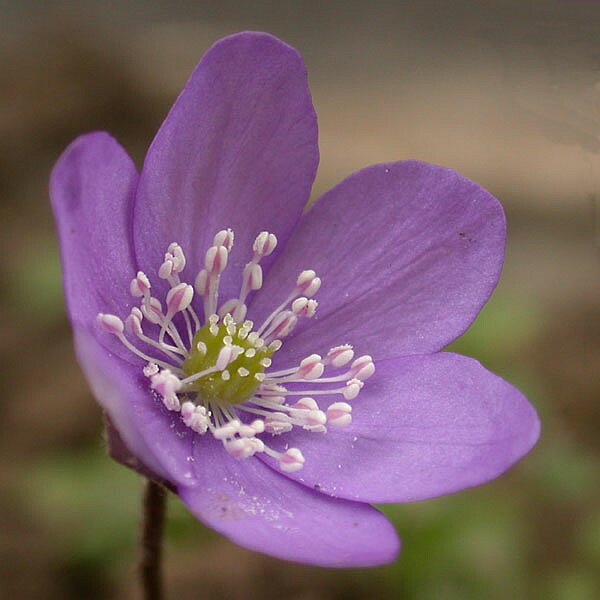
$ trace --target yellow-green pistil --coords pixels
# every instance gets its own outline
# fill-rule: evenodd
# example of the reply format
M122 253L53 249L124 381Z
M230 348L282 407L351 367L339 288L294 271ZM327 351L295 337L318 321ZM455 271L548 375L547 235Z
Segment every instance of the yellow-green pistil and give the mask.
M190 354L182 366L185 375L190 376L213 367L216 363L219 353L226 343L228 335L232 344L243 349L236 359L230 363L225 370L212 373L198 379L190 384L190 389L197 392L202 400L227 402L231 404L239 404L250 398L263 379L262 375L274 351L255 338L255 334L246 335L247 329L242 336L238 334L244 330L241 326L227 327L224 323L207 325L198 330L194 337Z

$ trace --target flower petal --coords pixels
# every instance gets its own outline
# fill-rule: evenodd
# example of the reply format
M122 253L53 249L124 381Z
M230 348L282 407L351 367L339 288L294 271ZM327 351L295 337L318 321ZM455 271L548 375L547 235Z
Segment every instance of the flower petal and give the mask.
M519 391L484 368L476 360L449 353L427 356L415 356L380 362L376 372L353 403L353 422L342 430L329 427L326 434L290 433L278 442L300 447L305 459L304 469L288 476L326 494L366 502L399 502L420 500L454 492L489 481L500 475L532 448L539 436L540 425L535 411Z
M79 137L65 150L53 170L50 183L50 195L59 234L65 295L71 322L93 328L97 312L113 312L123 317L131 302L129 295L129 280L135 274L129 224L129 217L138 177L135 166L125 151L109 134L98 132Z
M153 274L156 270L169 243L176 241L181 244L193 269L198 270L203 266L204 254L218 230L231 226L236 236L236 245L221 283L222 298L227 299L239 291L241 268L252 256L251 244L260 230L270 230L283 242L298 220L309 195L318 162L317 125L302 59L294 49L268 34L248 32L225 38L217 43L205 54L164 122L148 152L143 169L134 214L134 233L136 253L142 268Z
M192 487L179 487L178 492L183 501L198 518L235 542L248 548L287 560L329 567L371 566L391 562L399 552L399 541L393 527L380 512L368 505L326 497L295 483L275 472L255 458L238 461L228 456L222 448L214 444L202 443L197 446L195 467L198 484Z
M100 343L95 335L80 327L74 327L76 354L96 399L105 411L127 449L139 462L128 465L141 472L150 471L155 475L155 479L175 484L190 481L189 459L194 433L182 424L178 413L171 413L150 392L148 380L141 375L141 365L129 363L109 351ZM127 462L127 456L122 448L110 447L118 460Z
M464 332L488 298L497 282L502 264L505 239L505 220L501 206L486 190L450 170L420 162L408 161L369 167L349 177L322 197L308 213L290 239L284 253L272 268L262 290L251 308L250 317L257 322L286 296L301 269L314 269L324 282L318 294L319 306L315 319L286 342L282 356L300 358L342 343L353 343L359 352L369 354L378 359L437 351Z

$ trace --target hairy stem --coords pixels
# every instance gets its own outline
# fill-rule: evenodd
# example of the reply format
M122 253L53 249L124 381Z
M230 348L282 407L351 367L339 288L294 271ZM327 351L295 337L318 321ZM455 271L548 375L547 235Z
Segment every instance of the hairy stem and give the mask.
M163 590L161 556L166 503L166 491L160 484L148 479L145 488L143 502L143 517L141 537L141 555L139 567L139 574L144 600L164 600Z

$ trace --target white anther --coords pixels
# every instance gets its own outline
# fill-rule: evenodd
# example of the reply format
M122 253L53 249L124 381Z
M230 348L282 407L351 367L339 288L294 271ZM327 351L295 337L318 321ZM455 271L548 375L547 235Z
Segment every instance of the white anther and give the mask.
M278 351L282 346L282 344L281 340L274 340L269 344L268 349L274 352Z
M256 354L256 349L254 348L250 348L246 350L244 354L247 358L253 358Z
M316 276L316 272L310 268L309 270L305 270L300 273L298 277L295 285L299 288L309 284Z
M223 370L221 373L221 377L223 381L229 381L231 377L231 375L229 371L227 370Z
M327 417L325 413L321 410L313 410L309 411L306 411L303 417L303 429L313 432L326 432L326 428L325 425L327 421Z
M291 431L294 428L288 416L281 412L273 412L266 417L264 423L265 431L274 435L277 435Z
M167 409L173 411L178 411L180 408L180 403L176 393L181 389L181 381L168 369L164 369L151 377L151 388L157 392L163 398L163 402Z
M277 244L277 239L275 235L269 232L263 231L256 238L253 245L253 249L256 255L262 258L271 254L274 250Z
M143 369L143 374L148 378L150 378L155 375L159 372L159 368L157 364L155 363L149 362Z
M261 453L265 451L265 446L263 442L259 438L253 437L254 438L249 438L248 441L250 442L253 447L253 455L256 453Z
M320 288L321 282L320 278L316 276L315 270L306 270L301 272L296 281L296 288L299 293L302 294L308 298L312 297L318 290Z
M259 360L259 363L262 367L267 368L271 366L272 362L272 361L270 358L266 357Z
M254 429L248 425L244 424L242 424L239 429L238 434L240 437L245 438L249 438L254 437L255 433Z
M213 435L216 439L223 440L233 437L238 431L241 425L240 420L234 419L223 425L217 428L213 431Z
M298 316L304 316L308 318L312 318L316 312L318 304L316 300L309 299L303 296L304 297L297 298L292 304L292 312Z
M354 357L354 352L351 345L341 345L330 349L326 356L325 360L325 364L330 364L335 367L340 367L348 363Z
M123 334L124 329L124 325L122 320L115 315L109 314L99 313L97 316L97 322L100 327L105 331L111 334L115 335L119 335Z
M141 310L145 318L149 321L154 324L160 324L164 317L162 313L162 306L160 302L157 298L151 297L148 304L145 303L141 305Z
M349 425L352 420L351 411L352 413L352 406L345 402L337 402L330 405L327 410L327 420L329 424L340 427Z
M204 342L200 341L196 344L196 350L202 355L206 355L207 353L207 346Z
M282 471L289 472L294 472L299 470L303 467L305 460L301 452L298 448L290 448L284 453L279 457L279 466Z
M135 297L141 297L145 295L145 293L149 292L151 285L146 275L141 271L139 271L136 277L131 281L130 286L130 290L131 294Z
M314 398L310 397L303 397L294 404L293 408L298 410L305 411L319 410L319 407L317 403Z
M177 243L171 243L168 248L168 252L170 253L171 257L171 261L173 264L173 272L179 273L183 271L185 267L186 263L186 259L182 249Z
M261 267L258 263L254 262L249 262L244 268L243 276L247 279L249 288L254 291L258 290L262 287L263 281L263 272Z
M204 295L207 293L208 285L208 274L207 270L203 269L198 274L195 280L195 285L194 285L196 292L200 295Z
M238 375L242 377L247 377L250 373L250 371L244 367L239 367L237 371Z
M352 364L349 373L351 377L364 381L374 374L375 370L375 366L373 362L372 357L368 355L363 355L355 360Z
M316 294L320 288L321 284L321 280L319 277L315 277L312 281L310 285L305 288L304 287L303 293L304 291L305 296L310 298Z
M315 400L310 397L305 397L296 402L293 406L292 416L302 422L302 425L305 430L316 432L325 432L326 430L325 425L327 421L327 416L319 407Z
M268 402L271 404L277 404L281 405L285 404L285 397L281 396L273 396L269 395L268 398Z
M215 364L215 368L219 371L223 371L229 364L236 360L236 359L243 350L244 349L239 346L229 344L225 344L221 349L218 355L217 360Z
M158 276L162 279L168 279L173 274L174 268L174 263L171 256L167 254L164 261L159 268L158 272Z
M260 419L255 419L250 425L250 426L256 434L264 433L265 429L265 425L264 421Z
M214 246L224 246L228 251L232 248L234 240L234 233L230 228L223 230L219 231L214 237L213 242Z
M200 434L205 434L209 427L209 420L205 406L195 406L191 401L185 401L181 407L181 416L185 425L189 427L194 431Z
M357 379L352 379L347 382L342 394L346 400L351 400L357 397L360 391L363 386L363 382Z
M141 325L143 316L140 310L135 306L131 311L130 315L126 318L125 323L125 327L128 332L137 335L143 335L143 330Z
M236 438L234 439L229 439L224 442L224 447L231 456L237 459L247 458L254 455L259 450L259 446L253 443L251 439L245 438Z
M295 375L300 378L308 380L318 379L323 374L324 366L320 355L316 354L312 354L301 361L300 366Z
M305 308L308 302L308 298L304 297L300 297L293 301L292 304L291 308L293 313L297 315L301 314L302 312Z
M228 249L224 246L212 246L207 250L205 257L205 267L208 272L217 275L222 273L227 266L228 256Z
M172 314L185 310L191 303L194 291L191 285L185 283L181 283L170 289L166 296L167 310Z

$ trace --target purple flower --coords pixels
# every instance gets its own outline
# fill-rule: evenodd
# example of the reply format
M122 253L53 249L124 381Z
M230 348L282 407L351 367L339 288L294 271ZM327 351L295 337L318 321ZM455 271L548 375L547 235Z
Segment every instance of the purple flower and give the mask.
M413 161L374 165L350 176L303 213L318 164L317 125L302 61L295 49L264 33L243 33L220 40L205 55L155 137L140 174L124 150L107 133L90 133L72 142L51 174L51 195L60 237L65 291L78 357L96 397L108 416L111 453L118 460L171 487L199 519L243 546L285 559L327 566L368 566L392 561L400 548L394 528L370 503L415 501L457 491L494 479L532 448L540 432L537 416L522 394L472 359L440 351L469 326L495 287L502 265L506 224L501 206L486 190L448 169Z

